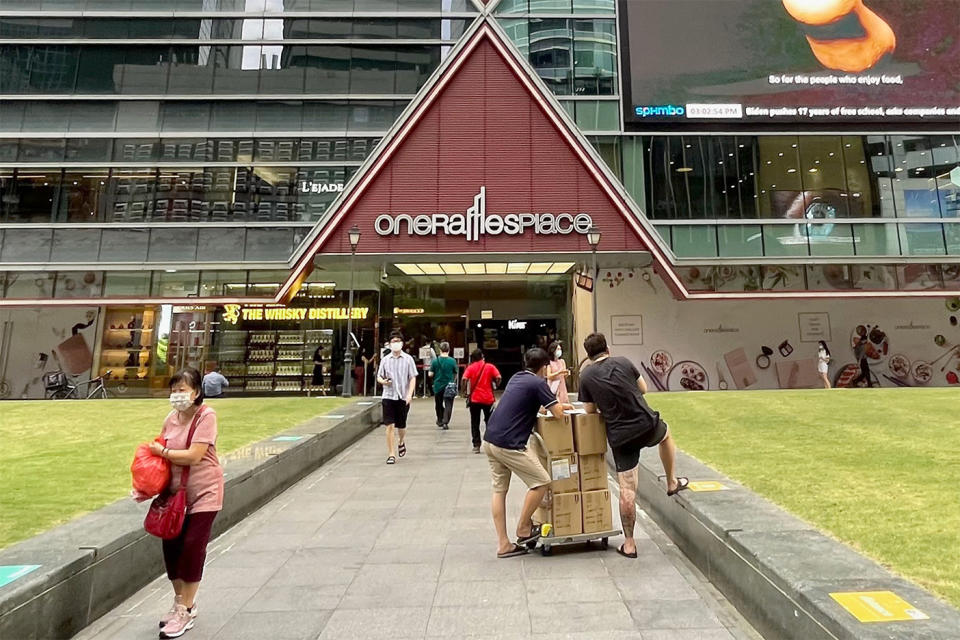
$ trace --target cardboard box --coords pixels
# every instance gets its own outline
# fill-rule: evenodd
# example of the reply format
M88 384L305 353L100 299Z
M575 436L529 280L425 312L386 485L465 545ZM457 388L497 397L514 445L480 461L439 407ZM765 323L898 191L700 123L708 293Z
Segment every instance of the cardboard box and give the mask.
M580 490L584 492L590 491L608 489L608 475L606 463L605 454L591 454L589 455L579 455L578 464L580 486Z
M583 533L593 533L609 531L613 529L612 507L610 490L603 490L582 492L582 501Z
M559 420L551 416L539 416L537 423L537 431L540 435L548 452L551 457L568 456L575 453L571 417L566 415Z
M572 454L568 456L551 457L547 468L551 475L552 480L551 485L551 489L555 494L577 492L581 491L580 484L580 474L577 454Z
M573 419L573 427L576 452L581 455L604 454L607 449L607 443L605 422L600 414L576 414Z
M553 526L553 536L577 535L582 533L583 517L580 493L553 494L550 522Z

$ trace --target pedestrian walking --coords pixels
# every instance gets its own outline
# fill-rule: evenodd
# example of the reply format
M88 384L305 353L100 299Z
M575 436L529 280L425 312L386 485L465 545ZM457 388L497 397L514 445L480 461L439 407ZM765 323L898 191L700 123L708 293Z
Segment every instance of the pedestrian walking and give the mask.
M506 558L527 554L526 544L539 538L541 532L533 527L532 516L542 501L551 481L550 473L544 468L538 456L527 445L535 426L540 408L544 407L558 419L562 418L564 406L559 402L545 380L550 360L545 350L532 347L524 356L525 369L511 378L496 409L492 413L484 437L484 449L489 461L493 486L491 509L498 540L497 558ZM513 472L528 486L516 530L517 540L515 544L510 541L506 528L506 496Z
M174 495L179 489L184 467L188 472L186 485L187 513L179 537L162 542L166 572L174 590L174 604L160 620L160 638L177 638L193 627L198 613L196 598L202 577L207 547L215 518L222 508L224 489L223 471L216 452L218 431L217 418L213 409L204 404L203 384L199 372L189 367L173 374L170 380L170 402L173 408L164 421L161 437L166 443L150 442L151 452L172 462L170 484L167 491Z
M480 421L482 413L485 427L489 426L491 411L495 401L494 389L500 385L502 379L499 371L496 366L486 361L483 352L479 349L475 349L470 356L470 364L464 372L462 382L464 393L467 399L466 404L470 412L473 452L478 455L481 451L481 444Z
M404 342L402 334L397 330L390 333L389 344L390 353L382 358L377 374L377 382L383 386L382 399L383 422L386 428L386 440L388 452L386 464L395 464L396 460L394 454L395 432L398 442L396 451L400 458L406 456L405 434L407 417L415 389L418 374L416 363L412 357L403 351Z
M312 357L313 365L311 384L312 387L321 388L324 384L324 375L323 367L324 363L322 346L318 346L315 350Z
M457 385L456 380L458 367L456 360L449 356L450 350L450 343L445 341L439 344L440 356L432 360L429 376L433 378L433 386L437 423L437 427L443 430L448 430L453 408L454 400L457 394Z
M583 370L580 378L579 397L588 413L601 413L605 419L607 436L615 460L620 490L620 513L625 542L616 550L625 557L637 558L634 534L636 519L636 492L640 451L644 448L657 446L666 478L668 497L688 487L688 478L675 476L676 447L666 423L646 403L643 396L647 391L645 380L633 364L627 358L610 356L605 337L599 333L592 333L584 340L584 348L592 364Z
M830 351L825 341L821 340L818 343L818 358L817 371L823 382L825 389L831 389L831 384L828 375L828 366L830 359Z
M229 380L220 373L217 363L208 363L205 374L202 381L203 394L205 398L216 398L223 396L223 388L229 386Z
M569 399L567 387L567 377L571 374L566 364L562 357L562 348L559 341L553 341L548 348L548 353L550 357L549 372L548 370L547 378L550 388L556 395L559 401L564 404L569 403Z
M859 364L860 372L859 376L850 383L851 387L859 386L860 382L865 380L868 388L872 388L873 386L869 364L866 352L867 342L867 336L858 336L854 344L854 354Z

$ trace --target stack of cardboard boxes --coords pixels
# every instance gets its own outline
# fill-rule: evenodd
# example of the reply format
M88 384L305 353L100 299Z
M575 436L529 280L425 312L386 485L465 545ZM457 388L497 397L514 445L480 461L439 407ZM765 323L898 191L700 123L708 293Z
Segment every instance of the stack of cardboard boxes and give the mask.
M552 477L551 487L533 519L540 523L552 523L554 537L605 532L612 530L612 513L611 496L607 483L607 473L605 456L607 448L605 425L601 415L571 411L560 420L542 415L538 420L537 430L546 450L541 457Z

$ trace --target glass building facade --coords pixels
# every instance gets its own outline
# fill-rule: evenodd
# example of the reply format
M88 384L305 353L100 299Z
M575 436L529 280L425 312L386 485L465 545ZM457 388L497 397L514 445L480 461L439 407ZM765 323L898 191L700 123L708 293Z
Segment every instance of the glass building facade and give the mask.
M47 273L52 281L40 297L70 296L59 283L80 270L98 270L102 295L199 295L210 291L239 293L281 271L289 258L479 14L473 0L169 0L145 4L129 0L0 0L0 296L19 297L24 274ZM871 134L855 131L834 134L724 135L637 134L622 125L617 4L614 0L503 0L496 6L496 19L654 225L681 266L696 268L729 263L776 267L805 262L828 264L914 262L942 271L960 254L960 190L947 173L960 162L960 136Z

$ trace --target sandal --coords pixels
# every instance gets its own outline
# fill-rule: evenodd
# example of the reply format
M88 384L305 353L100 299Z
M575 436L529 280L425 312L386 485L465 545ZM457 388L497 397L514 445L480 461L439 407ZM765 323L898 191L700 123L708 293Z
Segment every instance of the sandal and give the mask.
M502 559L509 558L527 554L528 550L524 547L519 545L514 545L513 549L507 552L497 554L498 559Z
M631 559L636 559L638 556L637 552L628 553L624 551L624 545L620 545L616 550L618 554Z
M391 455L386 460L386 464L391 465L396 463L396 459L395 457Z
M400 443L398 447L398 453L400 457L404 457L407 451L405 443Z
M668 490L667 492L667 496L672 496L683 490L688 489L689 485L689 480L685 477L678 477L677 480L678 483L676 488L672 491Z
M517 545L522 546L528 545L528 543L535 542L541 537L541 531L540 527L536 526L531 521L531 530L530 534L523 536L518 536Z

